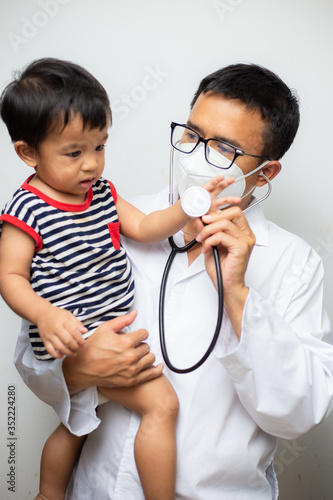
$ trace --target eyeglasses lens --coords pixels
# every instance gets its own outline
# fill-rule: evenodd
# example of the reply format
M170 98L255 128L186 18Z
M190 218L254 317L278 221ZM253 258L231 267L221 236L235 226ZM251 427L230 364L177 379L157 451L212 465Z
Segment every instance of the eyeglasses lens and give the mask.
M190 129L183 126L177 125L173 128L172 139L172 146L181 151L185 153L191 153L195 148L200 140L200 136L196 133Z
M207 140L209 141L205 141L205 152L207 161L214 166L225 169L229 168L234 160L236 153L235 149L224 142L212 139ZM181 125L175 125L173 128L171 141L174 148L184 153L192 153L200 141L201 139L200 135L191 129Z

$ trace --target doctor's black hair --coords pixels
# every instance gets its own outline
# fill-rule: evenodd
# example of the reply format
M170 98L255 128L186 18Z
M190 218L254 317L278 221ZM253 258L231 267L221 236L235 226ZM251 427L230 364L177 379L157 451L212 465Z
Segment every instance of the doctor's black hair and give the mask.
M192 109L200 94L212 91L221 94L228 99L239 99L245 104L247 109L258 110L261 114L262 118L267 124L264 134L264 149L261 154L275 160L280 159L291 146L299 126L300 118L298 99L295 93L275 74L266 68L253 64L246 64L240 63L225 67L209 75L201 81L191 103Z
M80 66L72 62L51 58L43 58L30 63L3 91L0 100L0 112L13 142L23 140L35 149L45 137L59 126L63 129L71 120L75 114L81 115L83 122L83 127L98 128L103 129L112 118L110 105L107 93L103 87L90 73Z

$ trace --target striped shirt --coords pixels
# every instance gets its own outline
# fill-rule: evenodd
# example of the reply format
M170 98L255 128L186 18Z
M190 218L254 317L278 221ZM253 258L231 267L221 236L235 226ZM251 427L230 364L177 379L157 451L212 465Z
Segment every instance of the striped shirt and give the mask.
M56 306L71 311L89 330L83 335L86 339L100 323L124 314L128 311L133 302L134 284L130 262L125 251L120 244L119 223L116 207L117 194L114 185L101 177L88 192L84 203L77 205L61 203L47 196L29 184L32 175L15 193L3 210L0 217L0 231L3 221L11 223L27 233L34 239L36 248L32 261L30 281L35 292ZM41 360L52 359L51 355L46 351L35 325L31 325L29 334L35 356Z

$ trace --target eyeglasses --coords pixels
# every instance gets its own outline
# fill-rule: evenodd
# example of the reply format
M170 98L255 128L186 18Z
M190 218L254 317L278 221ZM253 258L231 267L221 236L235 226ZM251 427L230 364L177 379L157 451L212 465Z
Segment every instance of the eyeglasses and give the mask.
M192 153L199 144L200 142L204 143L205 149L205 157L207 162L218 168L226 169L230 168L238 156L247 156L269 160L270 160L270 157L248 154L242 150L226 142L212 138L206 139L202 138L198 133L189 127L173 122L171 124L171 141L172 147L181 152L187 154Z

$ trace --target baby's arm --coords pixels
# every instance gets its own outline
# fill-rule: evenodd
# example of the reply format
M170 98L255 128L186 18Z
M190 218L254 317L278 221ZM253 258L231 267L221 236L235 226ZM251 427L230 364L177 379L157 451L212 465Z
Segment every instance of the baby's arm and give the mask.
M154 243L162 240L176 233L193 219L184 213L181 207L180 200L170 207L166 209L153 212L147 215L143 213L118 195L117 204L117 210L120 222L120 232L125 236L136 241L144 243ZM221 198L217 199L216 196L229 185L234 182L234 178L225 179L221 174L205 184L204 187L210 194L212 199L211 211L216 210L221 203ZM231 197L223 198L223 203L235 203L239 202L239 198Z
M28 234L11 224L4 222L0 242L0 291L3 298L15 313L37 326L46 349L54 358L60 358L64 355L71 355L79 349L85 342L82 336L87 330L75 316L68 311L54 306L35 292L29 282L31 262L35 251L35 242Z

